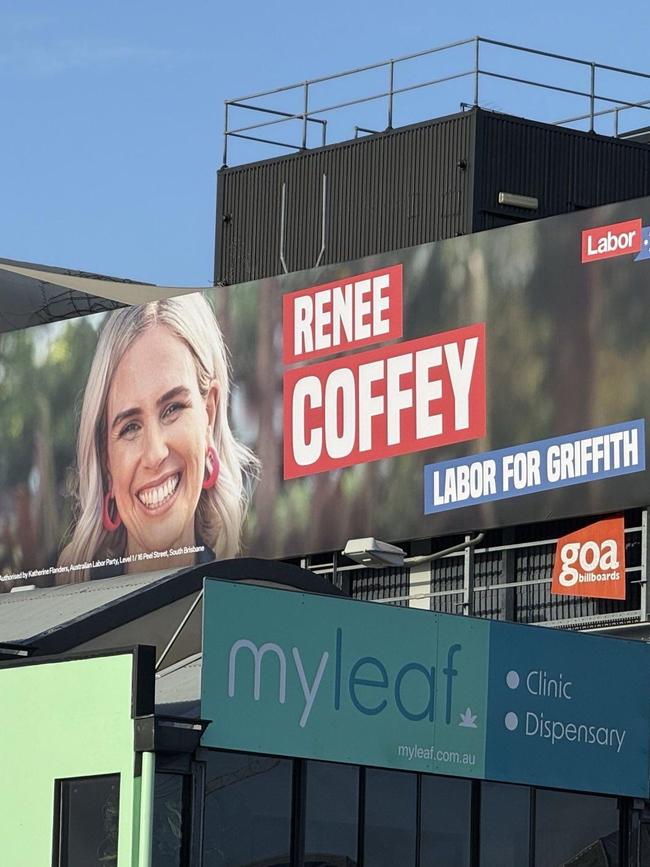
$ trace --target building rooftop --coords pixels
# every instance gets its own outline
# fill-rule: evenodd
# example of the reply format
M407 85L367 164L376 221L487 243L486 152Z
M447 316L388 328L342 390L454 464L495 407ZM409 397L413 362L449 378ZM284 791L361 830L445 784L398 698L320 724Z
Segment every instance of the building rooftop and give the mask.
M23 589L0 595L0 659L28 653L32 655L56 654L76 650L95 650L107 647L131 646L136 643L156 645L159 661L165 658L166 672L173 670L175 664L200 651L201 607L194 604L202 589L205 576L277 587L287 590L334 595L342 595L326 578L285 562L242 557L230 560L217 561L176 570L158 570L150 573L129 575L46 588Z
M129 575L55 587L27 589L0 594L0 643L12 643L28 641L38 644L39 639L63 628L67 628L91 614L95 614L119 601L130 599L139 594L146 588L163 583L174 570L169 570L139 575Z
M199 718L200 712L202 654L196 654L185 659L156 674L155 696L156 712L162 714L170 716L186 716L192 718Z

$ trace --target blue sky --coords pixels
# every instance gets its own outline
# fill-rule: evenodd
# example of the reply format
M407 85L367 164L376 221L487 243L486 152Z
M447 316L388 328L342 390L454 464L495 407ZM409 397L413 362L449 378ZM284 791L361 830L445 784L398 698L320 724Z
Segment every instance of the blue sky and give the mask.
M223 100L399 56L477 35L649 72L647 28L636 4L548 0L543 3L475 2L332 0L325 2L217 2L213 0L114 0L102 3L85 0L5 0L0 6L0 106L2 111L0 256L76 268L170 285L205 285L212 280L216 175L222 155ZM487 107L512 111L513 103L486 95ZM333 85L326 99L346 98L341 85ZM635 99L650 98L649 88L635 91ZM611 91L619 90L618 80L602 84ZM357 123L367 117L360 109Z

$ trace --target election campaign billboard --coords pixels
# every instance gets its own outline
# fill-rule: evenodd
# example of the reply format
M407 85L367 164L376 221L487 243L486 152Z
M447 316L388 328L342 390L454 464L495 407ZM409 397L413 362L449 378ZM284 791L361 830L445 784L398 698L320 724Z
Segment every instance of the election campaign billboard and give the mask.
M349 538L372 536L391 542L577 515L603 514L650 502L650 485L646 469L646 413L650 407L649 200L645 199L453 239L334 265L11 332L0 336L0 585L80 581L137 571L186 566L241 554L276 558L341 549Z

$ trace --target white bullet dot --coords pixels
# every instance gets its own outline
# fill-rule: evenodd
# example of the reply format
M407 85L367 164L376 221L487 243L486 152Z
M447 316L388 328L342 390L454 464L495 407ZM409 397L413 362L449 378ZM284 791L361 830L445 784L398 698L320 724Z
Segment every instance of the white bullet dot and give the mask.
M509 688L513 690L518 688L520 682L520 678L518 674L515 670L512 670L507 673L506 678L506 683Z
M505 727L510 731L514 731L517 727L519 721L517 715L513 712L508 712L505 717Z

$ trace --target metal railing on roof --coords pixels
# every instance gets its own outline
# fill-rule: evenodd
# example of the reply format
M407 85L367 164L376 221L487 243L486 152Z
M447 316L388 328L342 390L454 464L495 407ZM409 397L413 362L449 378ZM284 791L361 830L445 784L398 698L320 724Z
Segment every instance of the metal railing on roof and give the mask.
M625 563L626 599L619 600L552 594L551 584L557 537L542 537L527 541L497 544L454 552L415 569L391 567L384 569L370 569L359 564L339 565L336 556L332 562L303 563L311 570L341 584L344 575L350 594L355 598L386 604L423 608L442 613L460 614L568 629L603 629L650 623L650 599L647 582L650 509L641 510L640 523L625 528Z
M299 151L386 130L475 106L494 110L496 99L509 99L507 108L498 103L498 110L560 125L586 125L588 131L623 137L640 132L630 127L650 125L650 74L638 71L476 36L404 56L225 101L223 165L228 166L230 140L237 139L284 150ZM430 100L407 104L399 119L396 115L399 102L411 94L433 89L439 98L433 112ZM339 123L345 109L373 106L371 121L365 113L362 122L350 126L348 118ZM552 94L554 102L551 107L542 100L533 105L528 95L522 96L521 86L540 95ZM356 88L368 73L384 82L359 95ZM314 105L317 94L334 82L335 100ZM233 126L233 117L242 111L255 114L254 122ZM551 114L561 106L572 112L569 116L559 120ZM424 61L437 61L417 78L417 65ZM605 92L617 80L620 94ZM443 85L459 84L445 95ZM495 82L502 89L494 91L489 86ZM515 85L517 92L508 91L506 86ZM282 130L281 139L274 136L276 130ZM646 92L634 92L640 85ZM310 135L312 129L317 130L317 136ZM264 152L258 159L272 154ZM645 123L637 123L640 115Z

